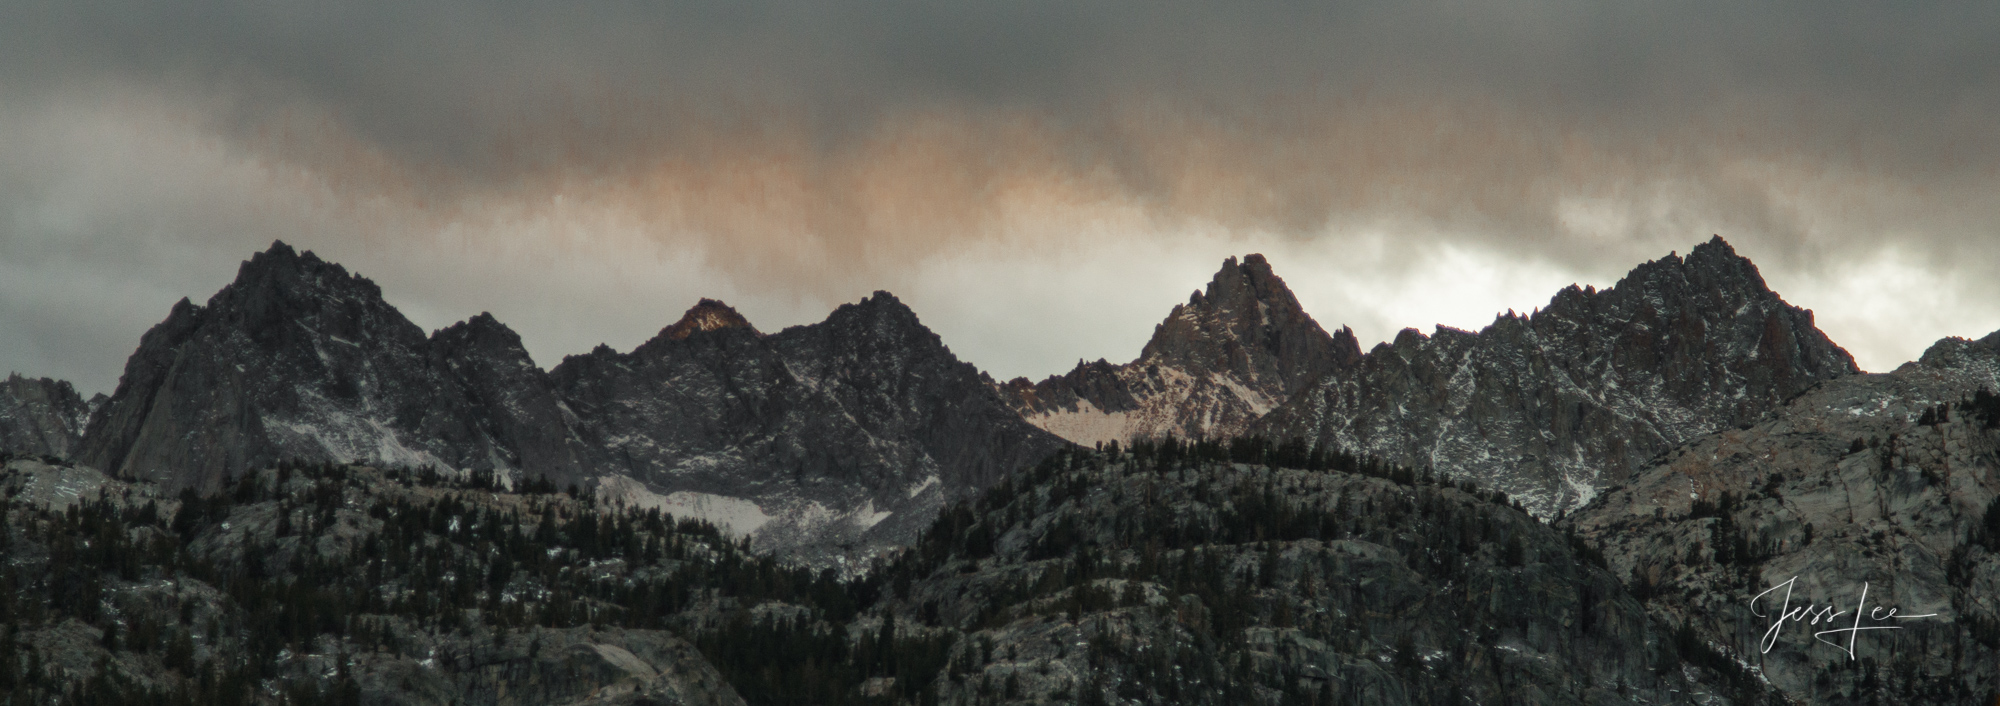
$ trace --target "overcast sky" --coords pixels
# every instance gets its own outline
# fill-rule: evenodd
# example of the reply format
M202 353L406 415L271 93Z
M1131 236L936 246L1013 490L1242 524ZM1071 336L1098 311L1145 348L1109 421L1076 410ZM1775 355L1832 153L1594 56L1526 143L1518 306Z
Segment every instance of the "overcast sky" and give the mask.
M1081 358L1129 361L1170 307L1204 283L1225 256L1263 251L1323 326L1353 325L1367 346L1406 326L1483 327L1497 311L1533 309L1572 281L1606 287L1634 265L1722 234L1868 370L1892 369L1943 335L1980 336L2000 321L2000 3L1312 2L431 2L16 0L0 4L0 367L108 393L141 334L183 296L204 302L249 255L279 238L374 278L397 307L429 329L488 310L516 329L544 367L602 342L629 350L704 296L725 299L766 331L811 321L878 288L896 292L961 356L1000 377L1059 374Z

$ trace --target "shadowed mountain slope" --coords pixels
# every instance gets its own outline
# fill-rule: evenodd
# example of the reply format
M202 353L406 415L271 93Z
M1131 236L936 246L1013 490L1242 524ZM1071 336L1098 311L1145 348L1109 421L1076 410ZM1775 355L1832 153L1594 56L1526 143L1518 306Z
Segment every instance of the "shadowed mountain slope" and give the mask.
M579 471L557 406L516 335L485 316L428 337L383 298L376 284L281 242L243 264L236 279L200 307L184 299L142 339L116 389L86 429L78 460L119 476L155 480L171 487L218 488L247 469L293 459L508 471L531 462L550 477L577 479Z
M626 355L605 348L567 359L550 374L580 418L608 491L631 502L654 505L758 534L767 545L781 548L801 544L878 548L909 542L948 498L962 497L1062 446L1062 441L1028 425L1001 404L971 365L958 360L909 308L887 292L837 308L825 321L764 336L720 302L704 300L673 326Z
M1814 326L1811 312L1790 305L1767 288L1755 266L1718 237L1697 247L1684 258L1673 255L1638 266L1611 289L1565 288L1540 310L1524 316L1509 312L1478 333L1440 327L1430 337L1408 329L1350 366L1325 375L1257 423L1252 431L1275 438L1302 437L1467 477L1515 496L1537 513L1554 514L1588 500L1605 483L1623 477L1660 453L1704 434L1753 422L1785 400L1822 381L1858 372L1851 358Z
M383 298L376 284L279 242L242 265L236 280L200 307L184 300L143 338L115 392L88 424L78 459L120 477L157 481L170 488L218 489L246 470L288 459L493 472L502 476L579 483L615 497L758 532L771 548L795 547L825 561L839 558L836 546L875 550L912 538L946 498L963 496L1063 445L1010 412L971 366L958 360L902 303L884 292L837 310L824 322L765 336L723 303L706 299L630 354L600 348L546 372L534 365L514 332L485 313L427 336Z
M1827 382L1795 398L1759 423L1702 436L1639 469L1561 523L1600 544L1612 568L1661 620L1690 626L1697 638L1720 646L1800 702L1818 704L1989 703L2000 694L2000 501L2000 371L2000 333L1979 340L1945 339L1892 373L1855 375ZM1811 604L1848 612L1837 627L1870 627L1851 641L1846 633L1813 636L1829 626L1797 623L1766 635L1788 598L1792 609ZM1852 623L1865 584L1870 617ZM1891 607L1909 619L1877 619ZM1752 608L1751 600L1774 586L1777 590Z
M46 455L68 457L77 445L93 405L85 401L68 382L44 378L27 378L12 373L0 386L0 451L29 455Z

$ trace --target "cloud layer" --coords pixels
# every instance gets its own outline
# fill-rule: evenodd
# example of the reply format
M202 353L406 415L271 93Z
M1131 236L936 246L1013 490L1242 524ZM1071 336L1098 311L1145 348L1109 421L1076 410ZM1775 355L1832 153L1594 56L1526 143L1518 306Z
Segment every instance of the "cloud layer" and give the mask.
M138 335L182 295L204 300L247 254L280 237L375 277L412 318L433 328L487 309L520 330L543 365L602 341L629 348L702 295L727 298L766 330L808 321L875 288L897 291L963 356L1001 376L1057 373L1078 358L1130 358L1163 312L1231 254L1264 250L1318 318L1380 340L1404 325L1477 327L1503 308L1530 309L1573 280L1607 286L1632 265L1722 233L1872 370L1895 366L1941 335L1979 335L2000 325L1991 269L2000 262L2000 53L2000 9L1987 4L1907 4L1303 3L971 3L589 2L553 8L531 3L143 3L15 2L0 13L0 365L108 391Z

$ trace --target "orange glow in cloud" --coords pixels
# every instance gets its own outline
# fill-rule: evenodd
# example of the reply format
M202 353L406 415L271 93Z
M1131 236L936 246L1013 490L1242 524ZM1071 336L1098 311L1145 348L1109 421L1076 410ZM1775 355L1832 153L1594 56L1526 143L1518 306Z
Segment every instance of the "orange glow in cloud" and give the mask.
M231 122L200 106L228 102L114 88L65 104L39 125L74 132L92 125L139 135L77 187L98 212L123 203L94 230L213 240L209 256L226 264L277 237L348 260L371 275L428 292L426 325L441 325L483 309L529 311L547 321L512 319L545 363L603 340L637 342L697 296L733 296L765 330L816 319L828 307L877 289L934 288L931 310L991 311L948 301L1013 296L989 291L952 292L933 271L967 273L980 264L1014 274L976 279L985 286L1064 286L1101 298L1105 292L1057 269L1099 270L1129 282L1120 291L1159 291L1120 315L1138 322L1113 345L1086 340L1044 353L1053 361L1128 355L1164 309L1201 281L1138 285L1144 271L1088 263L1144 248L1155 267L1201 273L1222 256L1266 249L1326 326L1352 323L1367 337L1439 322L1477 327L1477 311L1544 304L1543 286L1563 279L1608 284L1631 266L1722 232L1762 266L1776 290L1853 302L1867 283L1830 268L1828 251L1867 256L1879 234L1893 228L1936 244L2000 221L2000 208L1980 196L2000 183L1989 173L1938 181L1900 161L1857 162L1883 149L1852 131L1832 142L1785 129L1788 107L1745 103L1713 108L1714 118L1645 130L1486 100L1365 93L1277 96L1253 105L1214 105L1144 96L1109 96L1087 113L937 104L880 111L867 120L828 125L800 106L746 104L660 105L627 99L579 100L553 116L524 116L469 158L446 162L369 139L331 112L301 104ZM594 324L556 306L572 283L542 274L553 258L574 278L615 271L605 302L643 299L643 310L602 313ZM1893 364L1948 329L1911 334L1854 324L1863 365ZM499 299L439 278L445 268L466 268L532 292ZM1482 286L1441 289L1423 268L1445 262L1465 273L1485 267L1535 273L1527 278L1453 277ZM1946 251L1907 246L1897 252L1900 273L1950 270ZM1045 367L972 351L974 361L1012 375ZM1479 299L1471 304L1410 302L1417 295ZM72 160L101 140L78 133ZM1931 329L1984 315L1926 318ZM199 298L217 284L207 280L184 291Z

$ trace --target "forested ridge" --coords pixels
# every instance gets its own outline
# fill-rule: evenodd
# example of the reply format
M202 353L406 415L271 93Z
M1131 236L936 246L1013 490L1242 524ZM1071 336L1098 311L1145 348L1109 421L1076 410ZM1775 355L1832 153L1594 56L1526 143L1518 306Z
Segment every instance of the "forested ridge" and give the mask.
M1651 623L1587 543L1551 530L1499 493L1332 449L1251 439L1158 442L1063 451L944 511L915 546L853 577L786 566L702 522L594 501L587 493L534 480L509 490L489 476L292 462L242 476L222 493L158 496L149 486L111 481L67 504L45 502L48 477L81 470L31 460L7 465L0 704L314 704L502 702L534 680L548 697L593 704L603 685L550 686L529 667L549 650L610 642L713 670L715 691L755 704L1116 703L1455 703L1459 700L1589 702L1597 695L1689 690L1670 630ZM1558 673L1517 655L1582 656L1601 666ZM1760 699L1755 687L1717 679L1734 699Z

